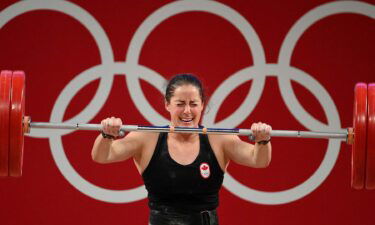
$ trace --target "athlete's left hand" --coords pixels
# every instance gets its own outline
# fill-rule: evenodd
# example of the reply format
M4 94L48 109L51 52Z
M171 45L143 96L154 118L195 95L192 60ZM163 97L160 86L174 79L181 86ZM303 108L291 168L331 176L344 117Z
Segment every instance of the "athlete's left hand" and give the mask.
M267 141L271 139L270 134L272 130L272 128L270 125L260 122L256 123L253 123L251 127L251 130L253 134L252 140L256 142L263 141Z

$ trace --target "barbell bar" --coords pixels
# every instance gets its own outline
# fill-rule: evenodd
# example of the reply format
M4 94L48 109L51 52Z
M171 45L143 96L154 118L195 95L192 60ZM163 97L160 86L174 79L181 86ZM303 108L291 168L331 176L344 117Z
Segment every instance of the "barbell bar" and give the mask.
M229 134L243 136L252 136L252 131L249 129L241 129L237 128L233 129L215 128L201 128L183 127L161 126L153 126L131 125L123 125L120 127L120 131L127 132L135 131L138 132L181 133L188 133L211 134ZM328 132L308 131L279 130L272 130L270 134L273 137L290 137L311 138L315 138L338 139L347 140L349 131ZM75 130L81 130L102 131L102 124L83 124L75 123L77 124L60 123L32 122L28 119L23 122L27 123L26 125L26 129L33 128L52 129Z
M22 173L23 152L24 134L35 128L102 131L102 126L99 124L83 124L77 123L73 124L61 123L31 122L30 117L24 115L25 111L25 73L22 71L13 71L1 71L0 80L0 177L20 177ZM357 83L354 89L353 120L353 128L349 128L345 131L330 132L312 131L274 130L270 133L272 137L310 138L338 139L343 140L352 145L352 174L351 184L352 188L359 190L365 188L369 190L375 189L375 143L374 139L375 133L375 83L368 85L364 83ZM225 135L226 134L250 136L253 134L250 129L203 128L160 126L122 125L120 129L120 135L124 135L124 132L163 132L186 133L217 134Z

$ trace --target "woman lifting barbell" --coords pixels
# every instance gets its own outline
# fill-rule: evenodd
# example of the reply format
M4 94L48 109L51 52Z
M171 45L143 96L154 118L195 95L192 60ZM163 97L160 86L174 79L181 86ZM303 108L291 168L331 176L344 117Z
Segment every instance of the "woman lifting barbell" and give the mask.
M222 185L224 173L231 160L239 164L256 168L263 168L268 166L271 160L271 147L270 138L271 126L263 123L253 123L251 128L255 145L243 141L236 135L225 135L186 133L164 133L130 132L125 137L118 139L122 123L121 119L112 117L102 120L102 134L96 138L92 151L93 160L100 163L111 163L133 158L136 166L144 181L148 194L150 212L149 225L170 225L174 224L193 225L218 225L218 219L216 209L219 203L218 193ZM170 80L166 89L165 98L165 108L170 114L170 127L189 127L198 128L205 102L204 88L198 78L189 74L180 74Z

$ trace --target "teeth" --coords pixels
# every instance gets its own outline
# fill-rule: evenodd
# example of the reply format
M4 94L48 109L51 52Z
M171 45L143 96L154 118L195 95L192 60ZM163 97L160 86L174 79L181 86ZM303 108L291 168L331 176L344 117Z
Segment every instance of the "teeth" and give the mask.
M187 120L185 119L180 119L184 122L191 122L193 120L191 119Z

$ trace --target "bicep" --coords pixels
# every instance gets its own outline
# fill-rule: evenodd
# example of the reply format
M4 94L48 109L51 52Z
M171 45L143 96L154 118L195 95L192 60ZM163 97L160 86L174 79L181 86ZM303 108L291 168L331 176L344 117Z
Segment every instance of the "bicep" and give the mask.
M251 144L241 140L238 136L230 136L225 138L224 147L224 151L227 157L228 158L236 163L241 165L253 167L255 166L254 159L254 145Z

